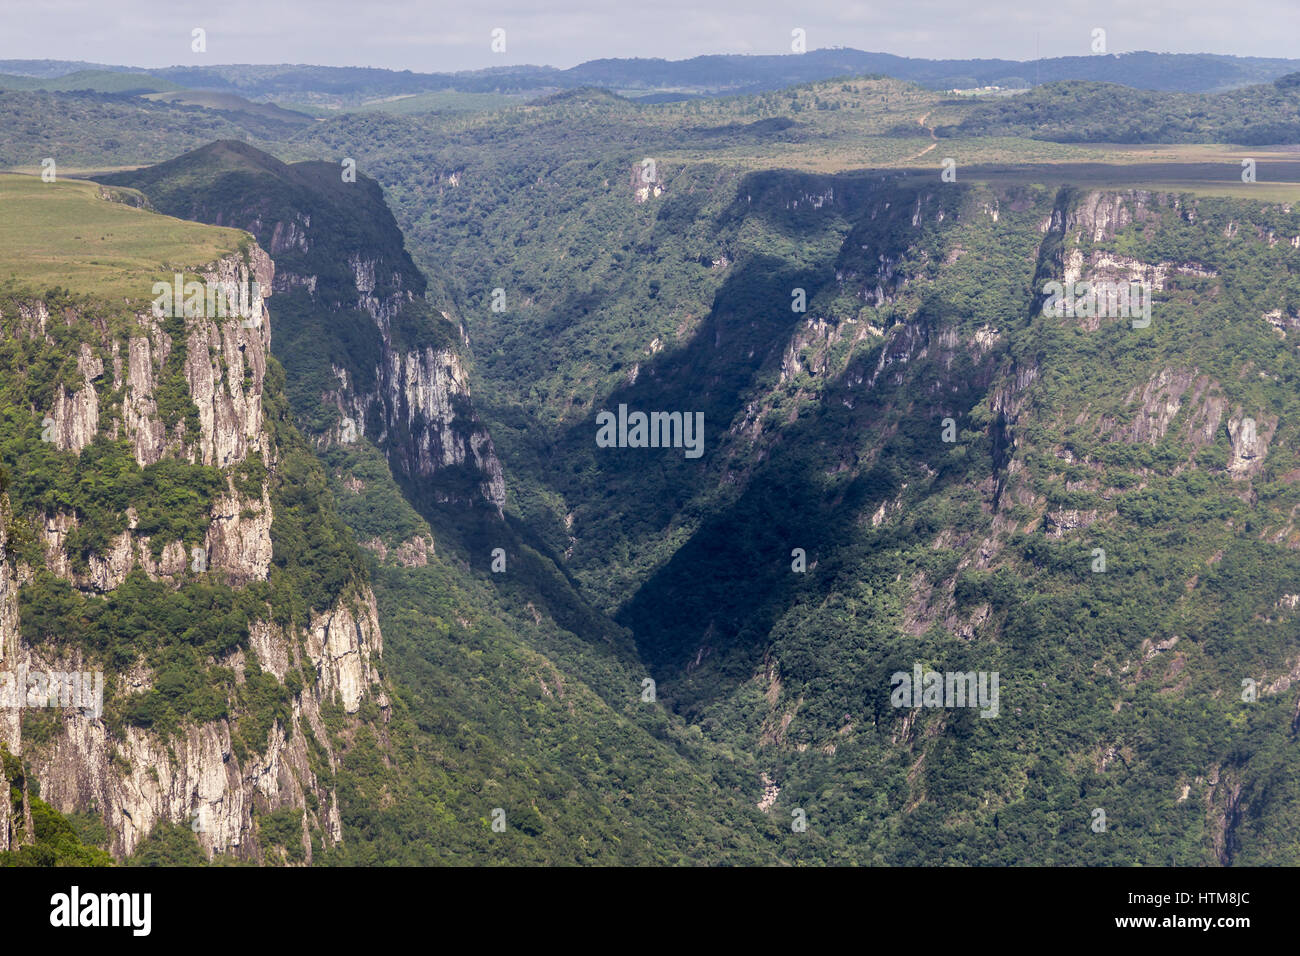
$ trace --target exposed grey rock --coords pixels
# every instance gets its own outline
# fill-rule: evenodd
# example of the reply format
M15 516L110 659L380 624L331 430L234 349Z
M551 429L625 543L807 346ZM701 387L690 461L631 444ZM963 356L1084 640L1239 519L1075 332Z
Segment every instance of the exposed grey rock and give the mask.
M112 854L129 855L160 821L191 825L206 851L260 860L252 810L303 809L308 822L332 842L343 838L337 796L314 775L305 732L308 727L334 766L331 739L320 718L322 705L332 700L352 715L371 696L387 707L375 664L383 648L374 596L367 587L351 586L299 633L262 620L251 623L249 647L218 663L231 667L241 681L250 655L281 681L297 666L307 675L306 685L293 699L288 724L277 721L242 759L236 751L231 719L185 724L171 737L130 724L116 735L101 718L70 709L59 710L61 731L38 747L24 747L19 708L0 708L0 741L25 759L47 802L63 813L97 811L109 829ZM141 331L126 342L83 343L79 363L85 386L62 398L53 411L55 439L64 450L83 449L101 429L127 437L141 467L171 455L231 472L252 453L273 457L261 402L271 317L258 294L246 322L240 315L186 318L184 375L199 415L199 434L185 434L182 425L169 430L159 417L154 392L173 343L154 315L138 316ZM138 566L154 579L176 579L188 572L193 558L181 541L169 541L156 558L149 537L137 534L137 517L128 511L128 529L112 539L104 553L89 554L86 571L75 569L66 545L77 518L64 512L45 515L38 528L48 570L84 591L111 592ZM228 491L215 502L203 545L204 565L234 583L265 579L270 571L272 503L265 483L256 497L238 493L228 476ZM100 669L73 648L27 646L20 635L16 597L17 581L32 573L5 551L7 520L0 520L0 669L69 671ZM204 272L211 283L257 283L264 294L272 288L274 265L255 245L246 258L232 254ZM124 387L119 418L101 422L102 404L94 383L105 371L100 354L110 355L114 387ZM141 660L126 673L114 675L117 695L147 692L154 678ZM14 821L9 801L0 799L0 850L9 849L16 833L32 833L30 822ZM40 303L26 307L23 321L30 334L42 334L49 315ZM0 519L7 519L8 501L0 495ZM304 852L311 859L311 844L304 829Z

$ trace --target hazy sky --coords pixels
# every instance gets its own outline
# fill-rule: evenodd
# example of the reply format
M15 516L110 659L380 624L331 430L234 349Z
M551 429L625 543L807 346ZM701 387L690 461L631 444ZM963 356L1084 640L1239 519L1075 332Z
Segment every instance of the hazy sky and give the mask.
M528 0L440 2L401 0L166 0L0 0L0 58L71 59L148 67L229 63L301 63L372 66L433 72L527 63L565 67L600 57L653 56L678 59L705 53L789 53L792 28L806 29L808 49L839 46L918 57L1033 59L1037 33L1042 56L1088 54L1093 27L1107 30L1107 51L1207 52L1300 58L1300 2L1289 0L905 0L868 3L851 0ZM207 53L191 52L191 30L199 26L207 31ZM491 52L491 30L506 30L506 53Z

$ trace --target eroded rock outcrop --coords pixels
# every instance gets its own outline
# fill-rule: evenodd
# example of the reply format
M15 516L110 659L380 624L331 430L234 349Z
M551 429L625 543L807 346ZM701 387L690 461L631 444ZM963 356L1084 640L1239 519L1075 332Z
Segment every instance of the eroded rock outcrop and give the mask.
M305 811L309 829L327 833L332 841L342 838L335 795L313 772L308 740L318 743L333 768L336 757L321 715L323 705L336 704L352 715L366 696L377 693L378 677L371 660L383 651L373 596L367 591L341 600L313 624L300 652L297 634L263 623L253 627L249 653L282 682L293 665L316 677L293 699L287 724L276 720L259 749L240 756L232 738L235 722L228 719L184 726L168 736L128 724L118 736L103 721L73 709L60 712L61 731L52 743L23 752L32 773L42 782L42 798L64 812L93 810L103 816L111 834L110 851L121 857L130 854L159 821L190 824L205 851L261 859L253 817L255 807L264 812L287 807ZM82 662L48 658L28 648L18 647L16 658L3 662L6 669L73 670ZM127 682L129 691L147 689L148 673ZM240 672L245 668L242 651L232 662ZM303 850L309 863L312 845L306 840Z
M351 442L365 423L379 422L371 438L386 449L394 471L409 478L439 478L448 468L465 468L479 474L479 496L500 510L505 504L504 474L488 431L477 419L470 395L468 377L460 354L452 348L425 347L402 350L393 343L392 323L403 308L416 301L413 293L401 287L402 274L395 270L386 279L396 290L385 296L377 293L376 271L385 267L377 260L355 256L349 260L357 290L357 306L371 316L381 331L381 356L376 372L377 386L371 390L359 389L344 369L334 368L340 387L325 398L335 404L343 415L343 422L326 440ZM435 488L435 498L456 502L456 492Z
M128 856L160 821L188 825L205 851L265 862L266 848L259 844L256 814L286 809L303 813L302 852L291 857L311 862L313 841L337 842L343 837L337 795L317 774L320 758L335 767L334 744L322 716L328 709L354 716L368 698L387 708L376 665L383 646L374 596L365 584L355 579L302 629L261 620L250 621L247 645L208 665L233 671L236 688L247 680L253 663L289 689L286 717L274 717L262 738L233 693L226 717L197 721L184 714L178 726L162 730L76 707L42 708L38 737L25 732L31 707L0 707L0 740L41 784L41 797L61 812L96 813L108 827L112 854ZM81 524L78 514L61 511L34 517L35 543L45 569L89 595L113 592L137 569L156 580L177 582L196 571L237 587L269 577L274 509L266 469L243 470L253 455L272 467L278 454L266 428L263 394L271 315L257 293L250 313L184 316L183 339L175 342L176 325L148 312L134 317L134 331L120 339L102 323L103 340L84 344L77 364L83 386L57 399L47 427L60 450L78 452L100 435L126 437L141 468L169 458L219 469L226 477L226 491L215 497L201 547L170 540L160 547L138 531L139 516L128 508L126 529L79 561L68 546ZM37 572L7 547L8 501L0 498L0 670L12 674L103 671L108 665L74 643L26 644L20 627L17 592ZM271 289L275 266L256 245L214 263L201 273L213 284ZM175 348L185 348L182 377L197 414L198 430L162 420L157 396ZM142 657L125 672L109 674L109 699L124 700L151 690L155 675ZM0 851L32 828L12 819L8 801L0 801ZM49 318L43 304L33 303L22 320L38 336Z
M457 332L466 345L465 329L431 311L426 298L427 281L405 249L403 236L378 184L364 175L343 179L334 165L310 162L287 164L245 143L222 140L146 170L107 176L104 180L141 189L160 211L177 217L247 230L277 259L273 272L264 253L256 248L249 266L264 293L292 297L292 309L316 322L331 360L346 351L348 369L335 368L339 386L323 391L318 400L339 410L336 424L317 427L313 439L320 445L371 439L385 451L394 470L429 487L432 498L470 505L486 501L500 510L505 500L504 478L489 434L474 412L462 357L455 348ZM197 451L204 463L225 465L258 450L257 404L235 389L222 389L218 366L233 362L231 330L198 329L186 364L204 429ZM132 341L129 362L133 379L131 427L140 437L140 457L156 460L166 442L164 435L144 433L144 424L156 419L149 376L166 344L155 334ZM370 317L379 333L374 341L355 323L358 312ZM251 173L233 193L222 177ZM331 324L349 328L349 336L331 339ZM314 420L319 408L296 408L303 420ZM452 170L445 181L454 187L460 175ZM253 378L260 384L261 368L253 368ZM205 344L213 361L203 360ZM221 280L244 278L221 273Z

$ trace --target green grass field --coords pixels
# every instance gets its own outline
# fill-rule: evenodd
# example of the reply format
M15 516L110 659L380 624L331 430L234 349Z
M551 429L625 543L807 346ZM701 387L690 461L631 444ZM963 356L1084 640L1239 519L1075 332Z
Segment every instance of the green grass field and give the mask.
M933 175L937 183L945 157L956 160L958 181L1076 185L1087 188L1133 188L1288 202L1300 201L1300 148L1292 146L1250 147L1220 144L1127 144L1100 142L1068 143L1006 135L934 137L934 127L956 127L978 104L973 97L962 100L890 79L856 79L817 83L753 96L646 106L635 112L638 120L670 130L787 116L796 123L789 131L762 142L728 142L707 150L708 161L729 163L748 170L783 168L815 173L832 173L862 169L907 169L911 175ZM698 142L688 148L663 150L656 157L667 164L687 164L702 158ZM1256 183L1242 183L1240 162L1251 157L1258 163Z
M491 93L471 93L448 90L415 94L370 101L358 106L329 111L329 115L336 115L341 112L366 112L377 111L401 115L406 115L438 111L471 112L490 111L517 105L524 101L525 97Z
M64 179L49 184L36 177L0 173L0 284L9 281L40 291L56 286L136 306L151 301L153 282L170 279L172 273L193 271L235 251L250 239L241 231L204 225L163 216L104 198L110 190L90 182Z
M314 118L306 114L285 108L273 103L258 103L233 94L208 91L179 90L146 94L142 97L151 101L183 106L196 106L220 112L246 113L263 119L299 125L310 125Z
M146 73L85 70L50 79L0 74L0 89L62 91L90 91L108 93L140 93L179 90L184 89L176 83L156 77Z
M1225 148L1216 161L1209 161L1211 156L1189 151L1177 156L1162 156L1153 162L1125 162L1122 155L1109 157L1103 162L1080 162L1038 163L1014 166L974 165L959 171L959 179L999 184L1030 183L1049 185L1072 185L1084 188L1115 189L1143 189L1155 192L1174 192L1288 203L1300 202L1300 161L1270 158L1262 151L1257 151L1257 180L1251 184L1241 181L1240 158L1249 152ZM1194 147L1198 150L1212 150L1208 147Z

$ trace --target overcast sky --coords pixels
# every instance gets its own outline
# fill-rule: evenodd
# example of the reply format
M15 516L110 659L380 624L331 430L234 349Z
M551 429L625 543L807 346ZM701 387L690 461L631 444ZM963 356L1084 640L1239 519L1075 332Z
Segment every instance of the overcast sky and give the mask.
M1203 52L1300 58L1300 2L1293 0L878 0L870 3L853 0L494 0L220 0L203 3L179 0L1 0L0 59L68 59L149 67L227 63L300 63L369 66L436 72L526 63L568 67L594 58L640 56L679 59L706 53L789 53L791 29L804 28L809 49L838 46L917 57L1033 59L1037 37L1041 56L1088 54L1094 27L1107 30L1107 51ZM207 53L191 53L191 30L206 29ZM505 29L506 52L491 52L492 29Z

